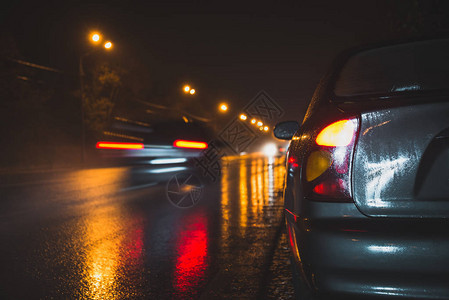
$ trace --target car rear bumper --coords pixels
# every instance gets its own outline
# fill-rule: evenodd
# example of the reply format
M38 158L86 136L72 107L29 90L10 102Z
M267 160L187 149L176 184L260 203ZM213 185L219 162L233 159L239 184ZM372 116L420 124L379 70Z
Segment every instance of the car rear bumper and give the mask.
M147 145L144 149L134 150L107 149L96 149L98 155L104 158L139 158L143 159L152 158L178 158L182 157L189 158L193 158L201 156L204 150L198 149L187 149L177 148L170 146L151 146Z
M145 146L144 149L135 150L121 149L96 149L90 156L97 161L97 163L108 165L143 165L149 168L159 169L163 167L177 167L186 166L188 167L194 165L195 159L200 158L203 154L203 150L197 149L181 149L170 146Z
M286 215L292 249L297 262L303 272L305 279L320 293L330 293L360 296L378 296L414 298L449 299L449 220L408 220L402 219L390 220L351 215L337 218L328 217L322 218L302 218L293 214L287 210ZM318 203L313 205L324 207L330 203Z

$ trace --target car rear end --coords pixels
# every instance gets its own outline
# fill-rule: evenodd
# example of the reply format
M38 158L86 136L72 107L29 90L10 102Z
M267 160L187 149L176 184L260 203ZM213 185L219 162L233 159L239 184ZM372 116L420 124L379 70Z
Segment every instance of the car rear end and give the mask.
M285 198L286 216L291 248L305 280L313 290L323 294L332 293L358 296L374 296L441 299L449 299L449 171L449 42L445 40L433 40L384 47L361 52L349 58L327 83L327 90L318 101L291 143L288 158Z
M184 117L170 120L149 123L117 117L111 124L108 131L105 131L102 137L97 141L95 146L97 153L101 160L115 164L140 165L150 168L149 172L156 173L164 173L184 170L193 166L195 158L199 158L208 147L208 143L211 135L205 124Z

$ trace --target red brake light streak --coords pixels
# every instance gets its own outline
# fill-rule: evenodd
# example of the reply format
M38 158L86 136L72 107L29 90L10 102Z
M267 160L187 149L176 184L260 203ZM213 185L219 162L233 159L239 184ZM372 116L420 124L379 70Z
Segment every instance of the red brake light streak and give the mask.
M139 150L144 149L144 147L143 143L131 143L115 142L99 141L101 142L97 142L96 147L98 149L116 149L135 150Z
M175 140L173 144L174 147L180 148L199 149L206 149L208 146L209 145L205 142L196 141L182 140Z

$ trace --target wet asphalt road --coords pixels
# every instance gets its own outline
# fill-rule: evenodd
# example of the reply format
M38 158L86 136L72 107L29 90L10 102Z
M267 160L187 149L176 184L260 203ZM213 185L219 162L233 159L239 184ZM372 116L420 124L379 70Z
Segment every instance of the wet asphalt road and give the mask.
M282 201L281 195L284 173L284 162L282 158L270 159L258 156L224 157L221 178L214 182L204 179L199 172L185 171L174 178L175 172L156 176L141 168L119 167L22 174L4 174L0 176L0 240L0 260L1 266L0 299L74 298L79 299L209 299L216 298L239 299L258 299L265 298L288 299L292 297L292 289L287 244L283 230Z

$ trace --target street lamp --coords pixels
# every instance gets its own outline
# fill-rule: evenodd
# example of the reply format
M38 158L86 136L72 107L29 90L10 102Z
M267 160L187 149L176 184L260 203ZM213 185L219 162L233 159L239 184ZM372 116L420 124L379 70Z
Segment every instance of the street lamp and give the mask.
M196 92L196 90L190 86L188 85L184 85L183 88L183 92L187 94L194 95Z
M96 33L92 33L91 36L91 42L92 40L95 44L96 43L100 42L101 38L100 34Z
M247 116L244 114L242 114L238 117L243 121L247 120Z
M86 148L85 143L86 145L85 120L85 108L84 101L85 103L84 92L84 78L85 74L84 71L83 62L84 58L91 54L96 50L92 50L85 53L80 56L79 61L79 75L80 79L81 107L81 114L82 136L82 162L85 162L86 156ZM92 44L98 45L102 38L101 34L97 32L92 32L89 39ZM108 41L103 45L106 50L111 50L112 46L112 42Z
M256 124L257 121L254 117L251 121L251 124Z
M108 50L112 49L112 43L109 41L108 41L104 44L104 48Z
M266 133L269 129L269 127L268 126L264 126L263 129Z
M224 113L225 112L228 110L228 105L225 103L221 103L219 106L220 111Z
M263 126L263 122L259 121L257 122L257 126L262 127Z

